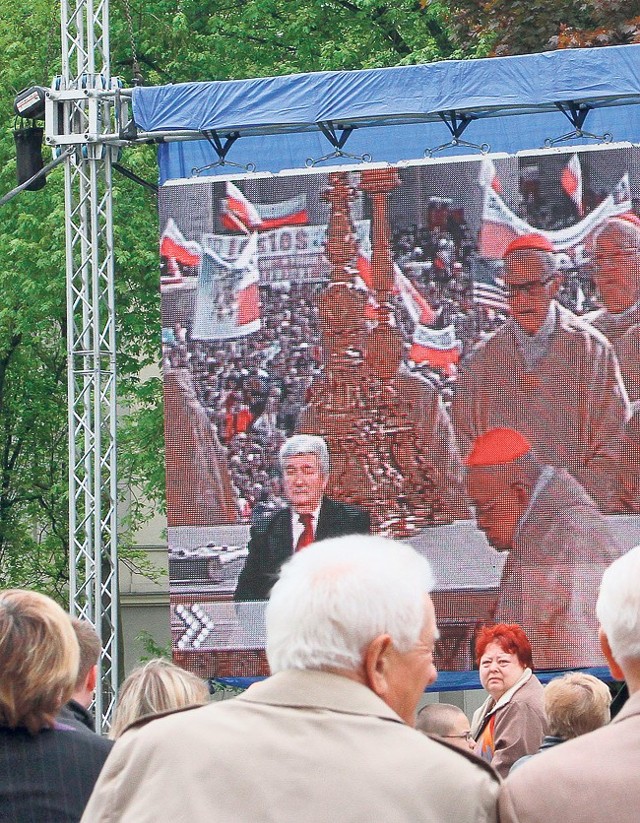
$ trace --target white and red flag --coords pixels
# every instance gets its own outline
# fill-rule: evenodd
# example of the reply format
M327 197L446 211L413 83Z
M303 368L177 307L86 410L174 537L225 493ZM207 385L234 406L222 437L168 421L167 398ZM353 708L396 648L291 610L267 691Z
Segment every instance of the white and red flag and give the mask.
M253 230L265 231L288 226L308 224L308 214L306 208L306 194L303 193L287 200L268 204L253 204L233 182L226 181L226 196L223 200L221 219L223 226L232 231L241 231L248 233Z
M198 266L200 262L202 251L200 244L195 241L187 241L179 229L173 218L169 218L160 239L160 255L170 261L176 261L182 265L191 266Z
M288 226L303 225L307 225L309 221L306 205L306 193L301 193L287 200L268 204L255 204L255 208L260 216L261 222L259 228L264 231Z
M211 249L204 248L198 279L192 334L193 339L206 340L232 339L245 336L259 330L261 326L259 291L259 277L257 255L257 232L250 235L238 256L234 260L225 259Z
M399 292L400 296L407 311L416 325L420 324L424 324L428 325L434 322L436 318L436 314L431 306L407 276L395 265L395 287Z
M238 187L230 181L226 181L226 197L223 201L223 209L221 217L222 224L227 229L249 233L249 230L258 228L261 223L261 218L255 206L249 201Z
M500 196L490 187L484 188L482 218L478 243L478 251L481 258L499 260L503 258L506 247L520 235L536 233L547 237L557 252L567 252L584 243L590 234L608 218L619 215L630 210L632 206L630 197L629 176L625 174L607 197L594 209L576 223L559 230L547 230L536 228L515 214Z
M428 324L432 323L436 316L434 310L412 282L402 271L398 265L394 263L394 293L399 294L406 309L415 324L421 323ZM367 306L366 315L369 319L375 319L377 306L373 289L370 257L360 249L356 263L358 275L370 293L369 305Z
M454 374L460 358L461 344L457 339L454 326L451 324L443 328L437 328L418 324L414 330L413 341L408 355L410 359L419 364L427 363L434 368L439 369L450 375Z
M583 194L582 171L578 154L577 153L572 155L569 161L562 171L561 176L561 185L568 197L572 200L576 207L577 212L580 217L584 216Z

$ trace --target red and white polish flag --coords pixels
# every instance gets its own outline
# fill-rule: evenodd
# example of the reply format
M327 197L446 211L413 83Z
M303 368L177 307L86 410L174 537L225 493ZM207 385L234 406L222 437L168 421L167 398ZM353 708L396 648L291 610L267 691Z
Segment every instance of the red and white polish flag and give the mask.
M240 231L248 233L252 230L266 231L286 226L305 225L309 222L306 206L306 194L303 193L284 201L267 204L253 204L233 182L226 181L226 196L223 201L221 221L224 227L232 231Z
M260 227L261 221L260 215L255 207L245 196L236 185L230 181L226 181L226 197L223 202L223 208L221 219L223 226L228 229L234 231L242 231L248 234L250 229L255 229Z
M502 194L503 191L500 179L499 179L494 161L488 157L484 157L481 162L478 182L481 187L489 187L498 194Z
M160 239L160 255L170 260L176 261L182 265L193 266L198 266L200 262L202 251L200 244L195 241L187 241L179 229L173 218L169 218Z
M565 192L575 205L578 215L582 217L584 214L582 172L579 157L577 153L572 155L569 161L562 171L561 176L561 186Z

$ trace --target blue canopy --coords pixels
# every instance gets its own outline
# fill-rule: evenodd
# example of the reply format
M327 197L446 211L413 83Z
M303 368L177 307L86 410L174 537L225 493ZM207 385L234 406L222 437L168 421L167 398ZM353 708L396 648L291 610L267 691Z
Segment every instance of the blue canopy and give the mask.
M217 145L225 162L199 173L229 174L231 164L251 164L259 171L277 172L289 168L300 168L337 149L346 155L369 155L373 161L394 162L421 157L426 151L438 156L476 150L514 153L556 142L580 145L586 138L636 142L640 133L640 44L590 49L563 50L529 55L355 71L324 72L244 80L192 83L133 89L134 120L140 133L159 140L160 181L193 176L193 170L220 160Z

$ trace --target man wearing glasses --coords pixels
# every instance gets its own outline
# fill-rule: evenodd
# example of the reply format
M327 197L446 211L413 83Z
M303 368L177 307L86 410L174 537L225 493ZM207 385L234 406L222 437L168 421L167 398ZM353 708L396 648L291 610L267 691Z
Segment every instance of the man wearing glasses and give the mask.
M419 710L415 728L430 736L434 736L439 739L443 739L453 746L467 752L474 751L476 743L472 735L469 721L463 710L453 704L441 703L432 703L424 706Z
M595 235L593 253L593 276L604 307L584 317L606 336L613 346L619 362L622 376L633 410L633 416L627 428L627 446L624 451L620 474L620 489L621 507L623 511L640 512L640 219L634 213L627 213L607 220Z
M604 571L622 553L604 517L584 490L566 470L543 464L534 453L527 439L513 429L495 428L478 437L466 459L468 492L475 509L477 524L493 547L500 552L508 552L502 575L494 618L497 623L519 624L529 639L536 668L553 669L604 665L599 644L595 608L599 582Z
M474 440L492 427L509 427L523 433L543 462L566 470L587 490L603 512L618 510L618 461L625 423L630 413L629 403L613 348L602 334L559 304L555 299L559 286L553 247L547 238L538 234L520 236L507 247L504 257L504 275L511 317L503 326L469 355L462 365L451 410L452 420L462 455L467 455Z

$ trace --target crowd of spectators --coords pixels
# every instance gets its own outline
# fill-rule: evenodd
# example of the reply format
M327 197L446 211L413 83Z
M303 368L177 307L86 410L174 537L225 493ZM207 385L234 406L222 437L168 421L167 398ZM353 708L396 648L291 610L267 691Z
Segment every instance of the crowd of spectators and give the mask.
M433 652L438 630L430 594L435 580L427 560L406 544L368 535L351 535L318 542L298 553L283 567L266 611L267 655L272 675L232 700L209 704L207 684L166 660L153 660L133 671L123 684L111 736L117 738L115 745L83 723L73 723L63 709L66 699L84 699L93 679L79 676L94 659L95 637L47 596L24 590L0 590L0 820L15 823L142 823L158 820L204 821L210 818L324 822L328 819L422 821L436 823L577 821L591 823L614 816L621 823L637 820L637 729L640 710L640 545L612 563L603 575L596 607L601 644L612 676L627 683L629 699L612 714L610 689L598 678L581 672L551 678L545 689L536 678L529 640L517 624L486 627L477 644L480 679L489 696L471 723L459 708L444 703L417 712L424 690L436 681Z
M283 440L294 432L298 417L308 400L311 386L322 370L323 351L315 299L326 286L326 281L297 281L292 280L260 285L261 329L246 337L228 341L192 340L184 327L178 327L165 337L165 365L171 360L171 349L180 348L192 375L196 394L226 450L241 522L249 522L254 507L260 502L262 510L274 508L281 497L276 456ZM474 268L477 258L476 244L462 209L452 208L447 200L434 198L427 211L427 226L402 227L393 233L391 243L394 260L435 313L436 327L453 325L462 358L506 321L508 311L473 301ZM596 305L591 277L578 269L564 270L558 301L577 313L585 313ZM438 390L447 409L455 393L456 371L432 366L429 362L406 362L405 367L429 381ZM408 352L416 326L398 289L391 300L397 327L401 330ZM535 222L544 218L535 198L523 203L524 218Z

